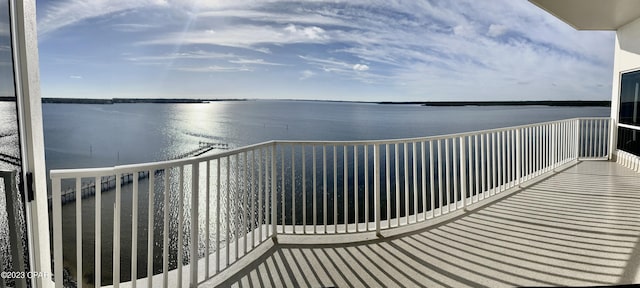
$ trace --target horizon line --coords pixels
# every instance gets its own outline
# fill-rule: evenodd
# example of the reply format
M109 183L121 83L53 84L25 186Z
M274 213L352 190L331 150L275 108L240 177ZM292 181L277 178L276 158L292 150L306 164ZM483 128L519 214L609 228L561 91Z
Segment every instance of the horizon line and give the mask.
M500 100L478 101L369 101L347 100L306 99L268 99L246 98L217 98L213 99L201 98L72 98L42 97L42 103L59 104L110 104L155 103L178 104L199 103L233 101L290 101L323 102L358 103L383 104L401 104L431 106L525 106L540 105L553 106L611 106L611 100ZM16 97L6 97L10 99Z

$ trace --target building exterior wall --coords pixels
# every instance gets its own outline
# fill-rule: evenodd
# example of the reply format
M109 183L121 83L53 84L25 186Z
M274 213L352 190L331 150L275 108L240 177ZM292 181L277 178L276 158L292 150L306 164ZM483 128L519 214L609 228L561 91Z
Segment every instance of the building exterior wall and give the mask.
M640 18L618 29L616 33L614 63L613 72L612 95L612 107L611 112L612 122L614 126L612 130L613 134L610 144L615 158L616 153L617 133L617 127L619 111L620 97L620 86L621 74L627 72L640 70Z

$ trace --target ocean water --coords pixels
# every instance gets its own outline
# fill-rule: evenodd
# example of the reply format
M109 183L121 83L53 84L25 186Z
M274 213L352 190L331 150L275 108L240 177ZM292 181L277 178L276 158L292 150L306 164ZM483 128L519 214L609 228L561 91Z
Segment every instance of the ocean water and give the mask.
M18 132L18 127L16 121L17 117L16 110L16 103L8 101L0 101L0 154L8 156L12 158L19 158L20 154ZM13 170L17 168L16 165L0 160L0 170Z
M387 105L362 103L304 101L226 101L197 104L124 104L102 105L76 104L43 104L43 113L47 169L99 167L164 160L173 158L198 148L200 142L222 143L234 148L271 140L373 140L430 136L511 126L578 117L609 117L609 107L498 106L490 107L427 107L416 105ZM93 280L95 213L95 198L90 197L82 200L83 238L83 281L89 288ZM113 214L114 192L102 192L101 220L102 234L102 285L111 283ZM121 249L121 281L130 280L131 185L125 185L122 190ZM139 209L138 277L145 277L147 266L147 201L148 180L144 179L140 181ZM63 205L64 266L75 276L76 218L75 205ZM154 239L162 239L163 191L156 189L154 231ZM154 247L154 274L162 270L162 241L156 240ZM177 242L170 238L170 267L175 267ZM173 204L170 208L172 236L176 231L177 208ZM176 185L172 184L171 203L177 203ZM162 184L159 176L156 180L157 189ZM221 152L215 149L209 153ZM176 178L174 170L171 179Z
M99 167L164 160L172 158L198 148L199 142L211 142L228 144L230 149L271 140L372 140L428 136L503 127L585 116L606 117L610 115L610 108L604 107L496 106L492 107L465 106L461 107L427 107L416 105L387 105L363 103L303 101L224 101L199 104L124 104L102 105L76 104L43 104L43 113L47 169Z

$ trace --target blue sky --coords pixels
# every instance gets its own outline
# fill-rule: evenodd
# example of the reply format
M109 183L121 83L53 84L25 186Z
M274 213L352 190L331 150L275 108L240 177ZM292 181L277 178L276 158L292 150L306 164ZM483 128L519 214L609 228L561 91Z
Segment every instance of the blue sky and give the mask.
M579 32L524 0L391 1L331 0L299 1L195 0L37 0L37 7L42 96L49 97L115 98L119 97L188 98L275 98L374 101L552 100L609 100L611 92L614 32Z

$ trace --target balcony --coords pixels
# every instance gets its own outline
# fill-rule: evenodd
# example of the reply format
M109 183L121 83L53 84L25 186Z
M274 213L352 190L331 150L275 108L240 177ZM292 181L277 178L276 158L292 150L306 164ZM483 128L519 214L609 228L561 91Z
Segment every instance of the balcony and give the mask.
M631 168L637 168L629 155L619 151L619 164L609 162L611 122L606 118L580 118L514 127L424 138L349 142L306 142L272 141L209 156L163 162L93 169L51 171L54 275L62 275L64 268L81 282L120 287L270 286L477 286L596 285L634 282L637 268L638 216L640 180ZM93 189L95 196L75 198L76 190L85 194ZM101 185L114 178L115 186ZM56 277L57 288L64 284Z
M639 243L640 227L637 222L640 217L637 208L640 204L640 196L637 192L640 182L635 172L611 162L585 161L573 164L542 180L525 184L511 193L498 194L493 203L473 207L440 220L403 233L390 233L381 238L352 243L326 243L322 245L307 244L314 239L280 237L278 243L259 259L234 273L224 281L208 283L202 287L251 287L255 286L294 287L500 287L527 286L586 286L637 283Z

